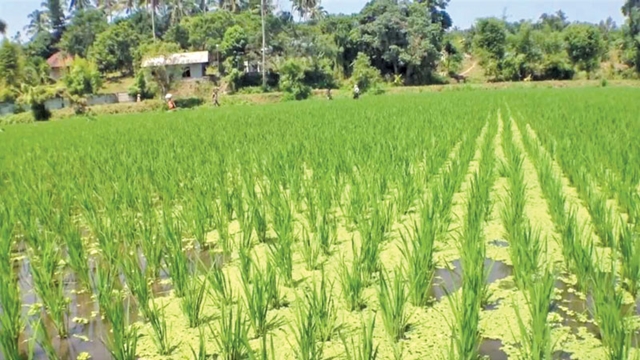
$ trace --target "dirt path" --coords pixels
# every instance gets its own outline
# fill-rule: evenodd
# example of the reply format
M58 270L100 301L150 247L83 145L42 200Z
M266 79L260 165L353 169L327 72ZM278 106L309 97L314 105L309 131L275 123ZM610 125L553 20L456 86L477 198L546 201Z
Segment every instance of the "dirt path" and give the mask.
M459 75L463 75L463 76L467 74L476 67L477 63L478 62L474 62L471 67L470 67Z

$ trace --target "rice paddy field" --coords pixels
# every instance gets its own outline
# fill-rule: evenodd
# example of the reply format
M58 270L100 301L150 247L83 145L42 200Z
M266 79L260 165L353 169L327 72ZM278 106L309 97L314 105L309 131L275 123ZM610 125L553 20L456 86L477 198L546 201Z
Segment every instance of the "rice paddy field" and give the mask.
M104 117L7 127L0 137L0 359L227 359L360 359L640 359L640 237L640 88L621 88L521 89L364 97L359 100L316 101L180 111L172 113Z

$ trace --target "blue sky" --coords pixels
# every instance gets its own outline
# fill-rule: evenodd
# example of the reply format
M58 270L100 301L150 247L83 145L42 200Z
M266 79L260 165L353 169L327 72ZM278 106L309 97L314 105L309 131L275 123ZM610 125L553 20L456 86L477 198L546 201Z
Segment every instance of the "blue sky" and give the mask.
M554 12L560 8L566 13L570 21L581 21L598 22L610 16L620 25L624 22L620 9L624 0L589 0L585 1L575 0L491 0L487 1L477 0L451 0L448 10L456 26L463 28L469 27L477 18L491 16L500 16L506 11L508 20L531 19L537 19L543 12ZM40 6L43 0L0 0L0 18L7 22L10 36L22 30L28 22L27 15ZM322 4L326 10L332 13L349 13L358 12L368 0L323 0ZM289 8L289 0L276 0L284 8Z

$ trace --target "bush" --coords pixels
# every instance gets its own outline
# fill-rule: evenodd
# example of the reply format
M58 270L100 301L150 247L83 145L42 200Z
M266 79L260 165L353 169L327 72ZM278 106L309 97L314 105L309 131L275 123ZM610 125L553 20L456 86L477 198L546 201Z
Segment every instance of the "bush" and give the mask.
M326 89L328 88L333 89L337 88L337 84L330 66L325 60L321 62L314 62L309 69L304 70L304 83L309 86L316 89Z
M57 92L52 86L30 86L26 84L23 84L21 90L21 94L18 100L18 104L28 106L31 110L33 117L36 121L45 121L51 118L51 113L45 107L46 100L54 96Z
M30 112L24 112L22 113L14 114L2 117L0 117L0 124L6 125L15 124L20 124L33 123L35 120L33 114Z
M562 57L551 57L544 62L542 68L542 75L543 79L564 80L570 80L574 77L575 73L573 66L567 60Z
M304 83L304 69L300 62L294 59L289 59L280 67L280 88L284 93L284 100L300 100L307 99L311 94L311 87Z
M226 76L224 81L226 82L228 86L227 88L229 93L232 94L236 92L240 89L242 84L241 85L242 73L237 69L232 69L227 76Z
M356 85L360 88L361 94L371 91L372 93L377 94L384 92L381 85L381 79L380 72L370 64L370 59L365 53L359 53L353 64L353 71L351 79L351 86Z
M189 98L185 98L177 99L176 98L175 103L178 108L193 108L199 106L201 106L204 102L203 98L191 97Z
M85 97L86 95L95 94L102 87L102 80L101 75L96 65L93 63L81 58L76 58L73 63L69 72L63 79L66 88L69 95L80 97Z
M129 96L133 97L134 99L138 97L136 96L140 93L141 99L152 99L154 96L154 92L150 88L147 83L144 73L141 70L136 76L134 85L129 88L128 92Z

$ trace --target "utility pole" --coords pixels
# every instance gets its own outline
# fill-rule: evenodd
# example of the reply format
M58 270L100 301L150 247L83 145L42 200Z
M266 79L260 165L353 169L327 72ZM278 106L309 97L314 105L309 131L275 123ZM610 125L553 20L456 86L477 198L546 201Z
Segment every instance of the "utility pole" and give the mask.
M261 0L261 8L262 42L262 82L263 88L266 88L266 34L265 30L264 11L265 5L264 7L265 0Z

